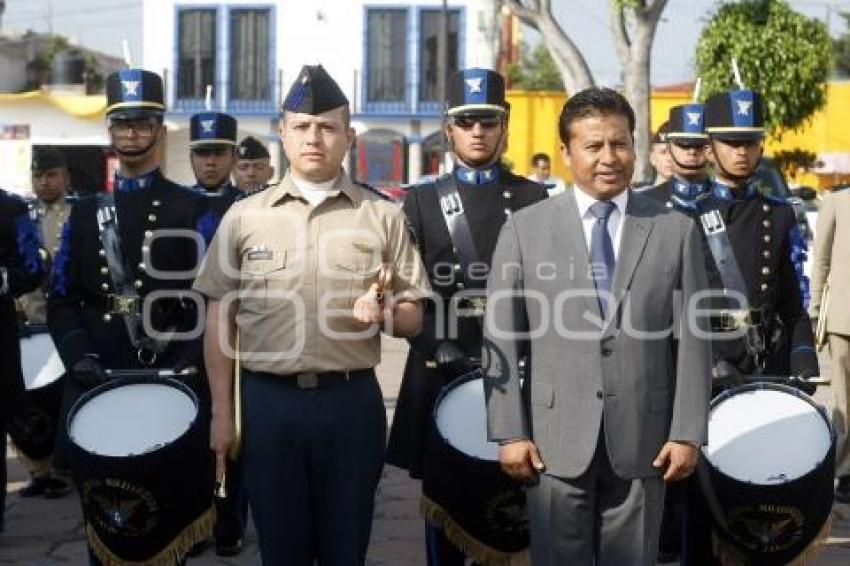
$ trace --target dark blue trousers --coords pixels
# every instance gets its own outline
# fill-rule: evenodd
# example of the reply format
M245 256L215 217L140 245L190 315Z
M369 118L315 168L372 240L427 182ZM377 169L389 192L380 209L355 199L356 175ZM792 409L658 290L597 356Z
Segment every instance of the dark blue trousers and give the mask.
M312 566L316 560L320 566L352 566L364 564L370 536L375 493L384 461L386 430L386 416L382 394L373 371L365 370L348 379L323 383L315 389L299 389L294 378L244 371L242 387L243 415L243 478L258 535L262 563L272 566Z

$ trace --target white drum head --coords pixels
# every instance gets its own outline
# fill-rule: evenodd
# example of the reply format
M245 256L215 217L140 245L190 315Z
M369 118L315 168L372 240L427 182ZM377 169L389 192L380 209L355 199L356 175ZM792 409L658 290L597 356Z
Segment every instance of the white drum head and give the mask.
M65 368L60 358L50 335L45 333L39 333L20 339L22 370L26 390L34 390L47 386L59 379L65 372Z
M823 416L807 401L790 393L773 389L760 389L740 392L725 399L713 408L709 417L708 444L703 450L704 455L724 475L738 480L761 485L779 484L798 478L815 469L824 459L831 445L831 435L829 427Z
M187 432L196 416L197 410L192 399L183 391L167 385L151 383L135 383L117 387L101 393L90 399L78 409L70 425L69 435L73 442L88 452L105 456L125 457L154 451L175 441Z
M447 394L443 396L436 410L436 425L443 438L453 447L469 456L490 461L498 461L498 443L488 441L486 426L486 408L483 381L480 377L466 382L449 390Z

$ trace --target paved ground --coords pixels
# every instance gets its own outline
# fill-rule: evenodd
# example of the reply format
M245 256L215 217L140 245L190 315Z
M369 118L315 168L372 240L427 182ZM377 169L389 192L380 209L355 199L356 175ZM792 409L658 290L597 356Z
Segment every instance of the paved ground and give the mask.
M15 492L24 485L26 477L18 461L10 455L10 482L6 513L6 533L0 536L0 564L47 566L62 564L85 564L85 548L77 501L75 496L53 501L21 499ZM405 473L387 466L379 488L368 562L369 566L421 566L425 564L423 553L424 527L418 513L418 483L409 479ZM850 564L850 506L835 506L831 534L818 561L819 566L845 566ZM403 341L387 340L384 349L384 362L377 368L387 403L388 418L391 418L400 381L406 347ZM211 550L190 562L194 565L242 565L257 564L255 537L249 530L247 549L236 559L218 559ZM824 403L829 402L829 390L822 387L817 396Z

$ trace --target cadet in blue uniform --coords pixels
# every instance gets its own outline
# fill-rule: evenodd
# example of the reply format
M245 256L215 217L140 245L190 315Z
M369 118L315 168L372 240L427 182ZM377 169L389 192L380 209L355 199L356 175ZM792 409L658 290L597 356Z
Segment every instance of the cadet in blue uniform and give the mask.
M165 341L151 335L140 319L149 294L155 291L172 291L176 295L150 302L150 329L162 333L171 331L185 333L200 325L197 304L189 298L175 296L190 289L191 277L199 262L204 245L193 236L205 204L200 195L165 178L159 168L158 150L163 138L163 84L158 74L131 68L113 73L107 79L107 118L111 141L120 163L112 202L102 194L78 200L65 226L52 277L48 309L48 326L63 362L81 392L108 379L105 369L172 368L176 370L202 366L202 339ZM188 538L181 546L194 544L207 536L208 519L203 514L195 528L186 528ZM110 229L109 222L116 222L121 247L113 252L102 245L101 236ZM198 481L209 481L211 507L214 469L206 462L191 463L199 466ZM185 230L186 237L156 237L159 230ZM198 390L203 384L195 382L190 384ZM149 554L154 555L162 549L152 548Z
M17 318L13 299L35 289L39 284L44 274L43 257L36 228L29 217L27 204L19 197L0 189L0 352L3 362L0 378L0 439L2 443L2 463L0 467L0 534L4 529L4 519L6 488L6 419L22 407L24 387L21 373Z
M206 211L202 216L199 225L206 243L210 242L227 209L243 194L231 183L230 178L236 159L237 151L236 139L237 133L237 120L230 115L218 112L204 112L192 116L190 120L190 160L197 182L193 188L205 199ZM216 500L217 516L214 530L216 553L220 556L235 556L241 552L248 507L247 499L241 486L241 470L237 463L229 462L226 477L226 496Z
M481 265L489 266L498 235L505 219L513 212L547 197L543 185L511 173L501 163L507 132L509 110L504 95L504 79L497 72L481 69L467 69L451 76L445 131L455 158L455 170L432 183L417 186L408 192L403 205L434 291L442 296L446 311L455 292L464 289L485 289L487 274L480 269ZM423 478L429 421L441 388L479 364L482 341L481 320L484 306L471 304L464 310L473 316L459 318L458 339L448 339L447 328L438 328L437 321L452 320L446 313L437 314L435 303L430 300L426 306L424 330L412 340L389 440L387 462L410 471L413 478ZM427 526L429 565L462 564L465 556L443 535L445 530L429 522ZM447 227L441 202L445 203L460 202L460 214L465 217L472 243L471 249L457 253L455 249L463 247Z
M710 182L707 171L708 161L707 157L708 137L704 130L704 105L695 103L672 107L666 125L667 132L665 137L672 170L672 177L663 183L646 190L644 194L668 206L692 216L698 209L698 205L710 192Z
M713 339L713 370L716 392L735 383L738 376L760 374L799 377L798 386L811 393L813 389L805 384L805 378L818 375L819 371L810 320L805 309L808 298L808 280L803 274L806 245L798 230L793 209L784 201L761 194L751 179L762 154L765 131L762 96L756 91L735 90L712 95L705 101L705 128L709 138L709 155L716 172L709 195L701 204L698 219L707 243L707 270L711 289L740 292L746 299L746 304L734 304L718 296L711 305L715 310L710 319L711 330L717 336L730 332L744 332L744 339ZM687 539L683 564L713 564L707 510L695 502L688 513ZM718 254L734 260L722 262L728 267L719 269Z

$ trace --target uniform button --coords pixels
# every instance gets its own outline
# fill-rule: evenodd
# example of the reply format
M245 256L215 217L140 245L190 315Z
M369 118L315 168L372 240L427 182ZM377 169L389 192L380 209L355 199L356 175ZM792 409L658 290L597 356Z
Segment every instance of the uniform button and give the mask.
M109 289L109 285L106 283L102 283L101 285L101 289L104 291L108 291Z
M460 271L461 269L461 265L459 264L454 264L453 269L456 271Z
M769 267L765 266L766 267L763 267L761 271L763 275L768 275L770 274L770 270Z
M157 200L153 200L152 202L152 206L154 207L158 207L161 205L161 201Z
M768 284L766 283L762 283L760 287L761 292L762 291L766 291L768 288Z
M105 257L105 251L104 249L100 249L98 252L99 256L101 257Z
M145 254L150 252L150 247L145 245L141 248L142 253Z
M145 266L144 262L139 262L138 264L138 268L141 270L145 270Z
M102 318L104 322L110 322L112 319L111 315L109 313L105 313Z
M101 267L100 269L100 273L103 275L107 275L109 272L108 267Z
M456 284L456 288L460 290L463 290L465 287L463 283L461 282L459 282Z
M765 243L770 243L771 239L771 236L766 234L767 235L764 235L763 239Z
M142 280L138 280L138 279L134 281L134 287L137 289L141 289L143 285L143 284Z
M602 355L605 357L606 357L610 356L613 352L614 351L610 348L603 348L601 351Z
M596 396L598 399L602 399L603 397L603 393L602 391L598 391L596 392Z
M763 223L762 223L765 228L769 228L771 224L769 220L764 220Z
M144 234L145 236L145 238L152 238L153 236L153 231L149 230L146 230Z
M504 211L505 215L508 216L510 215L512 211L508 208L505 208Z
M770 211L770 206L766 204L763 204L762 207L764 212L766 212Z
M510 191L503 191L503 197L507 199L511 198L512 195Z
M771 254L769 250L764 250L763 253L763 257L767 259L768 258L770 258Z
M154 222L158 219L157 218L155 214L149 214L148 217L148 221L153 222Z

